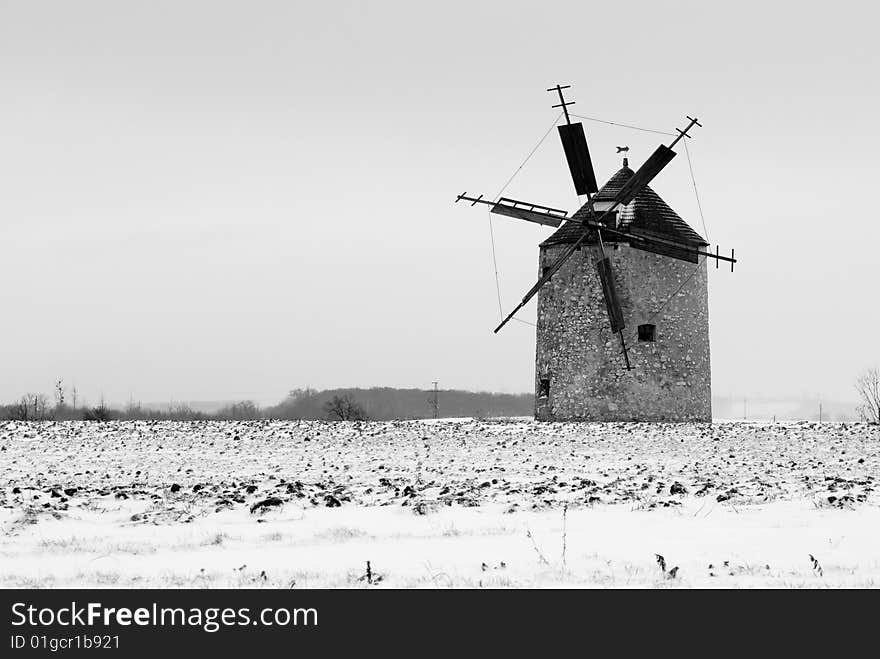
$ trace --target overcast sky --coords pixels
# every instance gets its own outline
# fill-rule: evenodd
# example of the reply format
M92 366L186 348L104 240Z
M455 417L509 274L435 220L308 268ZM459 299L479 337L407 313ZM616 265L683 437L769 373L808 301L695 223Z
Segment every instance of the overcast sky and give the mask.
M0 401L31 391L49 392L59 376L91 400L163 400L278 399L290 388L377 385L531 391L534 371L534 327L515 322L493 336L499 316L486 211L451 203L460 191L494 196L557 117L547 86L568 83L576 114L671 131L689 114L704 123L689 144L710 242L741 257L736 273L710 267L710 320L714 394L812 396L853 400L852 381L862 369L880 362L878 283L880 217L871 197L878 185L878 16L863 2L807 3L533 2L410 2L0 1ZM549 229L495 216L498 267L504 312L515 305L537 276L537 246ZM572 210L578 205L557 136L552 133L504 194ZM601 182L621 165L613 146L629 144L632 165L644 160L664 137L587 121L584 125ZM695 228L703 232L684 153L651 186ZM534 320L534 300L520 316Z

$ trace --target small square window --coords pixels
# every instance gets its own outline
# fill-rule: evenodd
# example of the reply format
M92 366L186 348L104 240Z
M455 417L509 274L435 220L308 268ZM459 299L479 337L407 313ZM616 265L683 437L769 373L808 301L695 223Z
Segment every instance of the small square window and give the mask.
M655 338L656 326L652 324L643 324L638 326L638 341L643 342L655 342Z
M539 390L538 394L539 398L545 398L549 397L550 389L550 379L539 379Z

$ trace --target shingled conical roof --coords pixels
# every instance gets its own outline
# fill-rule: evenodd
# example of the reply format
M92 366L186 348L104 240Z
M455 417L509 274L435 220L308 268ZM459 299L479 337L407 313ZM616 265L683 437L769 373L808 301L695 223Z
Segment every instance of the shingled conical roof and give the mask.
M629 227L641 228L663 235L669 239L691 247L708 245L707 241L696 232L649 187L645 187L626 207L619 207L618 225L624 230ZM541 243L542 247L576 242L584 230L577 221L589 217L589 205L585 204L572 217L572 221L566 222L546 240ZM625 159L623 165L592 198L594 203L612 202L625 183L633 176L634 172L629 168Z
M624 157L623 165L602 187L592 198L594 203L603 202L612 202L628 180L634 175L634 171L628 167L628 159ZM585 206L582 210L588 212Z

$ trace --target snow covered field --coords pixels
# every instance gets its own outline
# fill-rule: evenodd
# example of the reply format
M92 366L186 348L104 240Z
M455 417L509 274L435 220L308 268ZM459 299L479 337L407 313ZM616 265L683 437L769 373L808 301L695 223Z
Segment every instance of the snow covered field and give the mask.
M540 424L529 421L487 422L460 420L433 422L322 423L318 422L164 422L0 424L0 586L241 587L630 587L877 586L880 582L880 498L875 491L880 473L880 429L862 424ZM364 577L370 560L372 585Z

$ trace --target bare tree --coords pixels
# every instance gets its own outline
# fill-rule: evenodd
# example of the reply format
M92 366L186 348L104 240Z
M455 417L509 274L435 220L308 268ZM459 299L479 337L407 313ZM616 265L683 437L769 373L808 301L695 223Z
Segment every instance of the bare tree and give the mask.
M71 388L71 393L73 409L77 409L78 393L77 387L74 384Z
M357 403L351 394L344 394L341 396L336 395L324 405L325 416L330 420L343 421L366 420L367 416L365 411L361 405Z
M256 404L252 401L239 401L226 406L217 412L217 417L224 419L239 420L254 420L260 418L260 411Z
M10 415L13 420L22 421L28 421L30 418L30 405L28 396L23 396L20 400L11 406Z
M863 420L873 423L880 423L880 369L875 367L866 371L858 379L855 386L862 403L859 408L859 412Z
M43 394L29 393L22 397L16 406L16 415L19 420L34 420L39 421L49 419L49 405L47 397Z
M82 418L87 421L93 421L104 422L112 420L113 416L113 412L106 406L103 395L102 395L98 406L93 408L87 408L84 410Z

